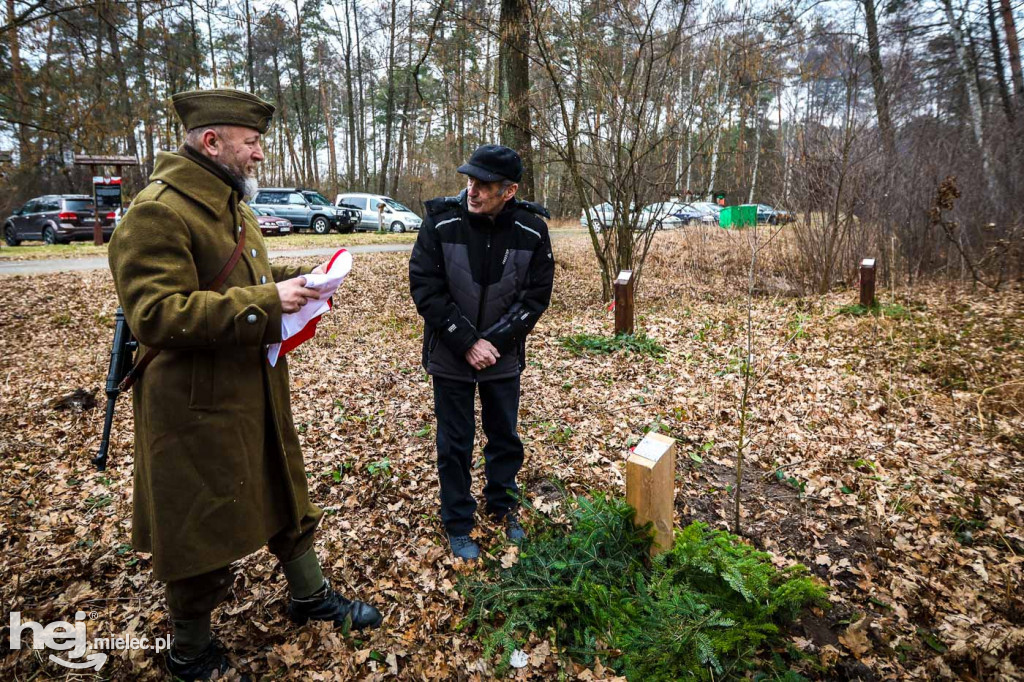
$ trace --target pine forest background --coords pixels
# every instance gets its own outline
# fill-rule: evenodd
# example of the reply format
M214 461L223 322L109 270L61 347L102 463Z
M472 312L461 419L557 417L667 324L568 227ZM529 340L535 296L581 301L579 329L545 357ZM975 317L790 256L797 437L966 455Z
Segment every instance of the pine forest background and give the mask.
M1018 34L1023 4L1018 0L845 0L786 3L707 0L328 0L276 2L257 0L106 0L78 1L8 0L0 37L0 149L12 150L3 172L0 209L6 211L44 192L88 191L90 170L63 166L64 152L135 155L141 166L125 172L128 196L142 188L157 151L177 148L184 135L168 103L171 93L198 87L236 87L253 91L278 104L279 115L267 138L260 184L313 186L331 199L341 190L387 193L422 213L422 200L457 191L461 182L454 170L480 143L502 141L525 152L528 170L521 195L540 201L557 216L578 217L583 207L606 201L622 207L681 197L700 200L724 191L730 204L762 201L796 213L794 277L803 288L824 292L859 255L875 253L887 280L969 272L995 288L1024 268L1022 200L1024 196L1024 90Z

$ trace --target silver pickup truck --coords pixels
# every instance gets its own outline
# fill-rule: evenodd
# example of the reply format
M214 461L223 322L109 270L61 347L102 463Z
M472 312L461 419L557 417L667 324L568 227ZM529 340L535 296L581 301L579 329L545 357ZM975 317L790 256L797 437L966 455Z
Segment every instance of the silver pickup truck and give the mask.
M259 190L254 198L250 201L250 205L269 215L275 215L288 219L294 226L296 230L310 229L317 234L326 234L333 229L341 233L350 233L361 221L361 212L355 208L337 207L315 190L294 187L290 188L264 188Z

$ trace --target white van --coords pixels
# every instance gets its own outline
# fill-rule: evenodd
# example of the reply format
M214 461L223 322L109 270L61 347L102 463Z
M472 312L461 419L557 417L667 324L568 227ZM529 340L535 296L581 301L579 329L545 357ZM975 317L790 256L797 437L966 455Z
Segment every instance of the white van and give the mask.
M335 205L340 206L344 205L362 210L362 219L355 229L366 231L375 231L379 229L380 215L379 205L383 204L383 215L384 229L391 232L405 232L409 230L419 230L422 220L417 214L407 207L387 196L364 193L348 193L336 195Z

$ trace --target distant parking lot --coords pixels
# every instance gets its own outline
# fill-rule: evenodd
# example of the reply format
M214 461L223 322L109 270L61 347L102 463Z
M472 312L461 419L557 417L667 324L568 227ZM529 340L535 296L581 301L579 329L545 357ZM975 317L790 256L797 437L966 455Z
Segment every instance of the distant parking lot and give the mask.
M276 237L266 237L265 241L269 249L277 250L302 249L335 246L339 247L359 245L413 243L416 237L415 233L397 234L378 234L372 233L350 234L333 234L321 235L306 233ZM107 245L96 246L90 242L74 242L67 244L48 245L41 242L25 242L15 248L0 244L0 261L9 261L66 258L79 258L107 256Z

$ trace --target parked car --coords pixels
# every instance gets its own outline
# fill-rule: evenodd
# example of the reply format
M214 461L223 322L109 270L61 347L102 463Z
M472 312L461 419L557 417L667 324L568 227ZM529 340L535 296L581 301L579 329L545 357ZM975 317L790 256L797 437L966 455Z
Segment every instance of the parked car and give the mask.
M717 225L719 222L719 216L723 207L713 202L706 201L702 202L691 202L692 207L703 214L700 222Z
M648 229L653 226L653 229L676 229L691 222L701 219L703 214L690 205L676 201L669 201L651 204L645 207L641 212L637 225L638 230Z
M672 208L672 215L679 220L681 225L696 224L705 220L706 214L689 204L685 203L676 203Z
M335 205L358 208L362 215L360 223L356 226L356 230L377 231L380 227L380 214L378 210L379 204L384 204L383 217L385 229L391 232L401 233L410 230L419 230L422 223L421 217L407 207L393 199L383 195L363 193L347 193L337 195Z
M794 216L790 213L780 209L776 209L771 206L762 204L757 204L756 215L757 222L763 222L771 224L783 224L795 221Z
M250 207L256 216L262 235L267 236L277 236L289 234L293 231L293 224L288 220L279 216L270 215L263 211L257 208Z
M692 224L717 225L719 219L720 207L711 202L693 202L686 205L686 211L687 223Z
M611 226L614 214L611 203L605 202L581 211L580 221L582 226L587 229L590 224L591 220L594 220L594 228L597 233Z
M130 207L131 203L130 200L128 203L118 207L114 212L113 215L115 230L127 211Z
M249 205L269 215L281 217L290 221L296 231L307 227L317 234L327 234L332 228L343 233L352 232L359 223L361 218L359 211L353 208L338 208L317 191L296 187L288 188L267 188L259 190Z
M580 221L582 226L586 229L589 225L592 217L595 221L594 228L596 232L600 232L604 229L610 228L614 222L615 214L612 204L607 202L590 207L582 211ZM634 211L634 206L630 204L630 211Z
M32 199L15 211L5 221L3 231L7 246L16 246L25 240L41 240L48 244L58 244L78 240L92 239L94 235L95 209L92 197L88 195L47 195ZM107 210L99 215L104 239L109 239L115 227L115 213Z

